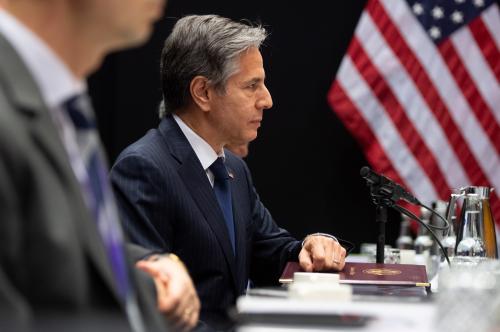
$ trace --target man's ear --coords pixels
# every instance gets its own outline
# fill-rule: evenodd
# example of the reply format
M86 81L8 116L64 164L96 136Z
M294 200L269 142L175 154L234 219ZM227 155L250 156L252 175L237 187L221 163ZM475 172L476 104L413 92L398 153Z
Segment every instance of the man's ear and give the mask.
M191 80L190 87L190 91L191 97L194 103L201 109L206 112L210 110L211 94L211 87L209 83L207 78L203 76L196 76Z

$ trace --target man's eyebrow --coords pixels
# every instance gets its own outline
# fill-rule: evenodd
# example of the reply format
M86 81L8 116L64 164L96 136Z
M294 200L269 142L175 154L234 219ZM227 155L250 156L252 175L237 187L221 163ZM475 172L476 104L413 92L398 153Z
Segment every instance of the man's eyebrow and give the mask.
M260 77L256 77L249 79L244 82L246 83L258 83L264 81L264 78Z

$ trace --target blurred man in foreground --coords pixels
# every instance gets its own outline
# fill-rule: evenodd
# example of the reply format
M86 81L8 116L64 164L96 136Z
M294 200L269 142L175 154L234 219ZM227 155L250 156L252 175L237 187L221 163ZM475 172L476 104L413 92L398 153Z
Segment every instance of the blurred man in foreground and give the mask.
M228 328L227 310L246 289L250 279L258 286L276 284L287 260L298 260L306 271L343 268L346 251L333 236L318 233L307 237L302 245L286 231L278 227L260 200L253 186L249 170L243 160L224 148L226 144L245 144L256 138L265 110L272 107L272 99L264 83L265 73L259 48L266 37L265 29L213 15L185 17L179 20L164 45L161 63L161 74L165 107L160 115L162 119L158 129L150 130L145 136L122 152L112 169L111 177L124 218L125 228L134 242L152 249L174 252L184 260L192 276L202 303L201 319L218 328Z
M197 324L199 301L187 271L175 256L151 255L150 251L138 246L125 244L119 223L100 142L96 129L94 115L86 94L85 78L98 67L108 52L143 43L151 33L153 22L162 16L165 3L160 0L3 0L0 10L0 331L5 324L14 329L35 328L40 330L65 329L84 329L86 325L99 329L146 331L165 331L167 319L178 328L190 328Z

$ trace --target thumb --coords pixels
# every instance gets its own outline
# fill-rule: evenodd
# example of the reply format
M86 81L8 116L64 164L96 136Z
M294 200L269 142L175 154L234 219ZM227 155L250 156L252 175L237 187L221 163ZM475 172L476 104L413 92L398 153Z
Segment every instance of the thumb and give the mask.
M136 264L136 268L137 268L142 271L145 272L154 277L159 277L161 273L160 272L155 266L153 262L150 262L142 260L143 261L138 261Z

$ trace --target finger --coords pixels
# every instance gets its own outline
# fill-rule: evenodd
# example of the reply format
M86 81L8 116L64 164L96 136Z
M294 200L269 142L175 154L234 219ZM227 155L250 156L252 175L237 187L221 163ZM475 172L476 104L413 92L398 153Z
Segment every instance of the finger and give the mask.
M159 275L159 271L154 266L151 262L147 262L147 261L142 260L140 261L139 261L135 264L136 268L137 268L151 275L151 276L155 276Z
M309 253L306 249L303 248L300 252L299 255L299 262L300 266L304 271L308 272L312 272L313 268L312 260Z
M162 302L165 297L166 297L167 293L167 285L164 283L158 278L153 278L153 280L155 284L157 295L157 304L158 308L161 308L163 306Z
M184 329L185 330L190 330L194 327L195 327L198 321L198 315L199 311L193 305L191 300L190 303L189 311L185 313L182 319L179 323L178 325L179 327Z
M163 303L162 311L173 317L176 320L181 319L186 309L186 304L185 297L176 290L174 285L169 285L166 296Z
M325 258L324 269L326 270L330 270L334 268L337 262L335 258L335 249L336 249L332 242L328 241L325 245Z
M187 330L187 316L180 315L182 316L178 316L172 317L174 316L169 316L168 318L174 328L173 330L176 331L182 331Z
M183 328L184 331L190 330L195 327L198 321L199 315L199 302L198 297L194 294L190 296L189 297L189 306L188 304L189 312L183 318L183 319L178 326Z
M325 267L325 262L326 256L325 249L323 245L320 240L317 240L312 243L311 247L310 252L312 258L313 268L314 271L320 271L324 269Z
M175 321L174 325L176 329L183 330L187 328L189 326L190 322L191 316L193 313L193 308L191 308L188 297L184 297L181 301L177 307L174 312Z
M193 288L193 293L191 297L192 299L191 301L194 308L193 320L195 325L197 324L199 317L201 306L201 304L197 294Z
M181 317L176 316L169 314L166 315L166 316L169 323L172 328L173 331L183 331L184 329L184 325L182 322Z
M339 260L333 264L335 265L334 269L339 271L343 269L345 265L345 260L346 252L344 248L340 246L337 249L337 254L339 258Z
M195 310L191 318L190 325L191 328L195 327L197 323L199 318L199 314L200 306L197 296L195 298L197 304L195 306Z
M182 297L179 292L171 291L177 288L174 283L178 282L174 279L170 279L162 273L158 273L153 276L156 285L158 301L157 305L159 310L164 313L167 314L171 313L179 304Z
M172 295L169 290L169 286L168 284L164 286L163 291L159 294L158 303L158 309L162 312L166 314L173 314L173 313L179 305L180 301L178 297L172 296Z
M188 330L191 330L192 329L197 325L198 321L198 315L193 314L190 319L188 323Z
M169 290L169 297L178 299L176 307L172 309L172 314L177 317L182 321L187 321L189 317L186 317L186 313L190 314L195 311L197 311L196 302L192 300L197 298L196 293L193 286L191 282L187 279L182 278L182 279L175 283L171 283Z
M168 315L175 316L180 314L175 312L178 309L180 313L182 309L180 306L180 302L181 302L179 297L173 296L169 290L169 285L164 283L156 277L155 279L155 283L157 287L157 305L159 311Z
M346 251L345 248L341 247L341 261L339 266L339 270L342 270L344 268L345 264Z
M153 277L154 278L158 278L162 281L164 282L168 282L170 277L166 274L162 272L161 268L159 268L157 262L139 261L136 264L136 268L137 268L147 273Z
M341 252L343 248L342 248L338 242L334 242L334 249L333 261L338 264L339 263L342 261L342 257ZM344 255L345 257L345 254Z
M172 308L177 308L178 304L174 301L171 301L172 298L168 291L168 284L164 283L158 278L153 278L156 287L157 295L157 306L160 312L165 314L170 317L170 318L173 323L178 321L179 317L173 312Z
M162 260L153 262L145 261L137 262L136 267L149 274L153 277L157 289L158 299L158 307L160 311L166 315L169 320L176 329L181 330L188 329L196 324L199 316L199 301L194 286L186 273L182 270L177 274L175 278L170 278L168 272L165 268L165 264L166 260Z
M156 263L156 262L155 262L140 261L136 263L136 268L148 274L154 279L155 279L155 282L158 281L164 284L164 287L166 287L170 281L170 277L160 269Z
M171 325L175 327L174 331L175 330L181 330L184 325L183 318L183 313L178 311L179 310L174 310L176 311L171 311L167 313L165 313L166 316ZM179 307L175 308L178 309L178 308Z
M342 260L339 264L338 262L336 268L339 272L340 271L344 268L345 264L345 260Z

